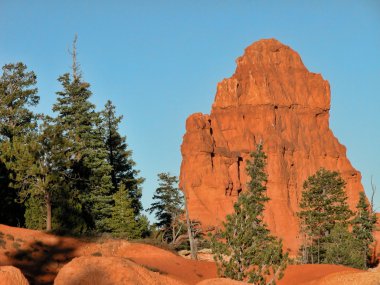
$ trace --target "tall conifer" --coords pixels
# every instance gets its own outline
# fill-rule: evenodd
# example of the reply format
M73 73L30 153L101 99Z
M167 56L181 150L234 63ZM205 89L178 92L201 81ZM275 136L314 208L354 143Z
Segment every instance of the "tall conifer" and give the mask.
M66 169L65 173L66 181L66 189L71 193L62 193L61 197L63 202L59 213L61 216L63 226L71 228L75 227L78 231L83 231L89 228L99 231L103 231L107 230L106 222L109 217L112 204L111 189L112 191L111 171L111 167L107 161L107 151L104 144L101 131L101 121L99 113L95 112L95 107L89 100L92 94L90 90L90 84L83 80L76 59L76 39L73 46L73 65L72 74L67 73L58 78L64 90L57 92L57 102L53 107L53 111L57 113L57 117L55 121L56 126L62 130L62 135L66 144L61 146L66 156ZM79 225L64 225L66 216L76 214L78 218L70 223L79 223Z
M141 190L141 185L145 179L138 177L139 171L134 168L136 164L132 158L132 150L128 149L128 146L126 142L126 137L121 135L119 132L119 125L123 117L116 115L115 107L110 100L108 100L103 111L101 113L104 141L107 151L107 159L112 168L111 175L114 192L116 192L119 188L121 183L123 183L130 198L135 215L139 215L142 209L141 198L142 193Z
M360 245L361 259L360 263L362 268L366 268L369 262L370 254L370 246L374 241L374 237L373 232L374 232L377 220L376 214L373 212L371 207L367 201L366 197L364 192L360 192L360 197L357 205L356 206L356 211L354 219L352 220L353 232L355 239L359 241Z
M175 243L178 236L183 228L184 228L181 221L181 216L184 212L184 198L178 186L178 178L167 173L158 173L159 186L152 197L154 201L151 205L151 207L146 210L150 213L154 212L157 220L155 224L163 233L164 239L168 242Z
M214 258L217 263L219 273L223 276L238 280L245 280L251 283L258 284L274 284L277 280L281 279L287 263L287 252L285 255L282 250L282 241L271 235L263 219L265 204L269 199L266 194L266 189L267 175L265 172L266 156L260 143L255 152L251 153L252 161L247 161L247 173L251 179L247 185L247 191L241 194L234 206L234 213L227 216L227 220L224 224L224 228L219 235L215 235L212 240L212 245L214 254Z

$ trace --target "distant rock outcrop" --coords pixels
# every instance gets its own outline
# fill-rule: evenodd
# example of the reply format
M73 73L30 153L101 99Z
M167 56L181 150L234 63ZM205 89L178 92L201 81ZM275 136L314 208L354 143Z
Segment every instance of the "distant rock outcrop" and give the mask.
M183 159L181 167L180 182L187 196L190 217L201 221L204 227L219 225L231 211L240 191L245 191L247 180L246 161L258 142L263 142L265 151L268 156L268 194L270 200L266 207L265 219L272 232L283 239L285 247L295 252L299 247L297 213L304 180L322 167L340 172L347 183L346 190L350 207L354 208L358 200L359 192L364 190L361 184L361 174L353 168L346 156L346 149L335 137L329 127L330 93L330 84L319 75L308 71L297 53L287 46L274 39L257 41L246 49L244 55L237 59L237 67L233 76L219 83L210 115L198 113L191 115L186 121L186 131L181 149Z

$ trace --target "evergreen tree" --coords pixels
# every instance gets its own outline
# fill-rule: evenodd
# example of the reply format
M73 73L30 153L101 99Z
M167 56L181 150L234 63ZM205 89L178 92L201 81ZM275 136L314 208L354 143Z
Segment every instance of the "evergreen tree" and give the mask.
M113 195L114 205L111 212L111 217L108 222L108 225L114 235L120 237L126 237L130 239L140 238L146 233L148 229L148 225L146 217L142 216L136 217L132 204L132 200L129 195L123 183L120 183L119 190Z
M33 71L27 71L26 65L22 63L8 64L2 67L2 74L0 78L0 198L2 202L0 204L0 223L16 226L24 225L24 205L16 202L20 189L12 187L13 179L16 175L15 171L11 168L10 164L15 162L15 158L12 153L14 138L20 139L35 131L37 125L36 121L38 116L32 112L29 108L37 105L40 100L35 87L36 81L36 76Z
M110 100L108 100L103 111L101 112L104 141L107 149L107 159L112 168L111 172L111 176L114 192L116 192L119 187L120 183L124 184L127 190L129 196L132 200L132 204L135 215L139 215L142 209L141 199L142 193L140 185L143 183L144 179L138 176L139 172L135 168L135 163L132 158L132 151L128 149L125 136L121 136L119 132L118 127L123 117L116 115L115 107Z
M364 192L360 192L360 197L358 203L356 207L356 213L354 218L352 221L353 231L353 235L360 244L360 251L361 255L360 264L359 268L367 268L370 256L370 245L374 242L374 238L373 234L377 220L376 215L372 210L367 200Z
M355 239L351 232L350 233L346 224L339 223L334 225L328 237L327 237L323 246L325 253L323 263L344 265L346 266L358 268L363 268L363 262L360 245L360 240Z
M25 212L25 224L26 228L38 230L42 230L46 229L46 211L47 213L46 205L44 202L45 198L43 195L37 196L39 195L34 195L28 197L25 202L26 209Z
M267 174L265 173L266 161L266 156L260 143L255 152L251 153L252 161L247 161L247 172L251 180L247 185L248 187L247 192L240 194L238 199L234 206L234 213L227 216L227 220L223 223L225 229L213 237L212 242L212 246L214 258L217 263L219 274L229 278L242 281L243 280L256 284L275 284L276 280L281 279L287 263L287 253L284 254L282 250L282 242L270 234L269 230L263 220L265 204L269 199L266 195L266 190Z
M349 219L352 215L347 203L347 197L344 190L346 183L337 172L327 170L322 168L305 181L303 186L304 190L302 194L300 205L301 211L298 213L301 221L301 234L304 238L302 248L303 262L308 263L321 263L325 262L325 248L324 246L331 231L336 224L341 224L347 227Z
M181 215L183 214L184 198L178 187L178 178L175 176L171 176L170 173L159 173L158 176L159 186L156 190L153 196L154 203L151 204L151 207L146 210L150 213L155 212L155 216L157 220L156 226L161 229L164 234L164 239L168 242L174 243L183 228L183 224L180 219Z
M64 90L57 92L58 97L57 102L53 107L53 111L59 114L55 121L56 128L62 131L61 135L65 144L60 146L66 157L65 188L69 193L62 192L60 196L60 204L61 208L57 213L62 216L59 219L62 227L69 229L75 229L82 232L88 229L94 229L101 232L108 230L106 225L109 217L112 205L112 195L111 167L107 161L107 151L103 141L100 115L95 111L95 107L89 100L92 94L90 90L90 84L83 81L76 60L76 54L75 39L73 51L73 67L72 74L66 73L58 79ZM66 218L71 215L78 215L69 222Z
M17 63L15 64L8 64L2 67L3 72L0 78L0 141L8 140L12 141L14 137L20 137L25 135L36 128L36 122L37 116L27 108L37 106L40 98L37 94L38 89L34 87L36 84L36 76L33 71L27 71L26 65L22 63Z
M22 138L18 137L14 138L11 149L8 147L7 153L14 158L9 160L8 166L13 169L16 174L13 178L13 185L19 190L18 197L21 203L26 203L25 222L27 228L52 230L52 200L60 186L62 180L61 176L63 172L59 172L59 164L63 157L62 150L58 147L62 145L61 140L46 121L41 125L40 132L30 134ZM36 221L45 220L46 226L41 227L41 222L36 223Z

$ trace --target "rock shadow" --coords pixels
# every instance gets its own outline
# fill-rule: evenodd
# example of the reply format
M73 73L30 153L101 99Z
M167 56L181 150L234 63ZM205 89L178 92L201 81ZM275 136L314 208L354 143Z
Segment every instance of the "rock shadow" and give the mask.
M55 278L61 268L75 257L74 252L76 248L65 244L61 238L57 242L51 245L38 240L28 245L27 249L20 248L13 252L6 252L11 264L12 265L20 269L30 283L32 285L46 285L53 284Z

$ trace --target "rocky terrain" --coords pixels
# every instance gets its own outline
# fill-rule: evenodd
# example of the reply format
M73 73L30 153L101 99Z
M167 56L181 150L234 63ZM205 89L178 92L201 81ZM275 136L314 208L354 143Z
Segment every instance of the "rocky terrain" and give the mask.
M150 245L119 240L105 239L87 241L66 237L60 237L37 231L16 228L0 225L0 284L5 285L47 284L66 285L120 285L151 284L186 285L195 284L209 285L246 284L244 283L221 278L217 278L216 266L213 262L188 260L174 253ZM284 278L277 283L281 285L320 285L363 284L374 285L380 283L380 273L375 270L368 272L341 266L323 264L325 265L291 265L286 269Z
M246 168L246 161L257 144L262 142L268 158L267 170L269 179L267 187L270 200L266 208L265 219L272 232L283 239L285 247L296 253L300 243L298 236L299 227L296 215L304 181L322 167L331 170L339 171L347 183L346 190L350 207L354 208L358 200L359 192L363 190L361 175L351 164L346 155L346 150L334 135L329 126L330 96L330 85L320 74L309 72L298 54L289 47L273 39L259 41L246 48L244 55L238 58L236 72L229 78L223 80L218 84L214 102L210 114L195 113L186 120L186 130L181 149L183 159L181 167L180 183L187 196L190 218L201 221L204 228L219 226L227 214L232 212L234 203L240 191L245 191L247 181Z

